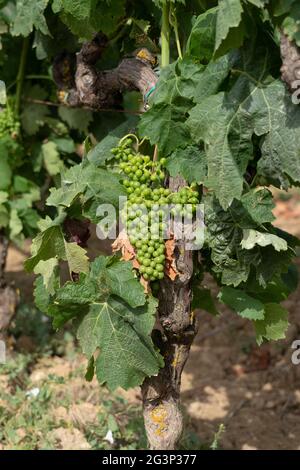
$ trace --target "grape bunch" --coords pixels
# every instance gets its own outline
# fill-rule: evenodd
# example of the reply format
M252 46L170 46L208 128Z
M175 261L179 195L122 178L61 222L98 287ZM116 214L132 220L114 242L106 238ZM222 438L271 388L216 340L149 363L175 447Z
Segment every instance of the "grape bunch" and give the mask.
M8 135L12 137L12 138L16 138L19 134L20 130L20 123L16 116L14 112L9 106L6 107L0 110L0 138L4 137Z
M194 208L198 202L195 184L190 187L183 188L177 193L172 193L170 189L163 187L166 175L165 170L166 158L154 162L148 155L144 155L134 149L133 142L129 136L121 140L118 146L111 150L114 156L114 161L122 175L122 184L126 189L128 200L122 212L122 220L126 225L130 242L136 251L137 259L140 265L140 272L146 280L154 281L163 279L165 263L165 244L164 240L168 234L169 222L167 210L171 204L173 208L173 214L184 215L185 209L182 209L182 204L190 203Z

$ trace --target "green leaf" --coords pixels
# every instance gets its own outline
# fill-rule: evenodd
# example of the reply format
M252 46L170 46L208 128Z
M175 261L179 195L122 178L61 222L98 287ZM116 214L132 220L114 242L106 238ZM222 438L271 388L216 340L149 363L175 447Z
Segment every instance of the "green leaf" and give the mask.
M71 15L80 20L82 20L90 16L91 9L93 1L94 0L62 0L64 1L59 0L54 3L53 8L57 13L59 11L58 10L63 8L64 11L71 14Z
M55 0L53 7L55 12L61 12L60 17L65 24L71 29L72 33L80 37L81 38L90 39L96 31L102 31L103 33L108 35L117 29L119 22L125 15L125 0L114 0L113 2L104 0L95 0L91 2L90 0L83 0L83 9L82 6L82 0L74 0L76 1L67 0L67 6L65 9L65 3L59 0Z
M272 211L275 207L272 194L268 189L264 188L256 188L246 193L242 196L241 201L243 207L247 212L250 215L251 219L259 225L267 223L272 223L275 219Z
M41 152L42 150L43 159L45 167L50 175L53 176L59 174L62 169L64 168L64 164L60 158L59 153L57 147L55 143L51 141L48 142L43 144L42 143Z
M243 238L241 244L243 249L251 250L255 245L259 245L263 247L268 245L272 245L276 251L285 251L288 249L288 245L286 241L278 236L270 233L264 233L251 229L244 229L243 232Z
M38 234L36 238L32 242L31 250L32 256L25 261L24 265L26 270L30 272L34 271L36 266L41 260L45 261L54 258L65 259L65 244L63 235L60 226L56 225L51 226L44 231Z
M87 133L89 124L93 121L93 114L91 111L78 108L70 108L63 106L59 106L58 113L61 119L66 122L71 129L75 129L81 132Z
M264 319L264 313L265 309L263 303L253 297L249 295L244 291L236 289L229 287L223 287L218 295L218 299L222 302L236 311L241 317L246 318L252 320L260 320Z
M232 98L227 101L226 96L223 92L205 99L191 110L187 125L190 127L192 136L196 142L204 142L206 146L207 161L208 167L208 177L206 185L211 189L215 191L216 195L224 208L229 207L235 197L239 199L242 193L243 187L243 175L253 154L252 133L251 125L242 108L244 101L241 104Z
M38 104L30 103L25 106L21 116L22 127L28 135L33 135L37 133L40 127L42 127L45 123L45 119L50 113L49 109L46 106Z
M197 309L202 309L213 315L218 315L219 313L217 309L216 308L214 300L211 294L211 293L210 289L194 286L193 290L192 309L192 310Z
M51 258L45 261L42 260L38 262L34 269L34 273L36 274L40 274L42 277L44 285L48 293L52 295L55 293L56 281L56 269L58 265L58 259L56 258Z
M141 284L137 280L133 273L132 265L131 262L123 262L117 261L107 268L108 281L108 285L112 293L120 297L127 302L130 306L134 308L145 304L146 300L144 290Z
M241 0L220 0L219 3L217 15L216 29L215 48L215 53L221 54L225 52L231 48L238 47L242 44L243 37L243 32L242 28L239 28L242 18L243 8ZM226 45L224 48L224 42L226 39ZM223 45L222 50L221 45Z
M135 117L131 117L123 123L118 126L110 132L94 147L88 152L87 157L88 160L98 166L104 166L105 162L109 161L115 157L111 152L111 149L118 145L119 140L127 134L134 132L137 122L137 118Z
M56 146L59 152L65 153L66 154L70 154L75 152L76 151L76 147L74 142L73 139L69 138L53 138L52 136L51 140Z
M7 202L8 198L9 198L9 194L8 193L4 191L0 191L0 204L2 204L6 202Z
M50 34L48 28L44 14L44 10L45 10L50 0L17 0L16 5L16 16L10 33L14 36L20 36L18 35L28 36L32 32L34 27L40 31L45 35Z
M86 177L87 171L84 169L82 164L74 166L69 169L62 172L61 177L61 187L57 188L50 188L50 195L46 202L48 206L53 206L57 207L61 206L66 207L70 207L75 198L80 195L85 191L87 184L87 179Z
M166 167L172 177L181 176L189 183L195 181L200 184L203 184L206 179L207 173L207 165L205 152L198 147L199 146L191 145L184 148L177 148L170 156L167 160Z
M89 260L86 254L86 250L81 247L76 243L72 242L72 243L65 242L65 257L68 263L70 272L79 273L83 272L84 273L88 272L89 268Z
M172 104L181 108L183 113L191 107L191 101L194 99L195 89L202 74L205 67L192 59L191 57L184 57L184 58L162 69L156 88L153 100L153 104L157 105L160 104Z
M266 177L271 181L277 180L283 186L289 186L289 180L296 183L300 183L299 146L300 110L299 106L293 104L290 96L285 88L284 84L280 80L276 80L268 86L263 88L257 93L253 94L250 107L249 112L255 113L255 133L258 135L263 135L261 147L262 156L258 163L258 172Z
M160 152L166 156L178 147L184 147L191 143L189 131L184 121L183 117L193 105L193 100L196 86L203 70L204 66L195 62L192 58L187 57L182 60L179 60L163 70L157 85L153 100L153 105L149 111L142 116L139 128L141 135L149 138L152 144L157 144Z
M196 57L201 61L209 62L213 56L215 45L216 25L218 8L213 8L198 16L193 25L192 29L187 45L187 52L192 55Z
M195 103L201 103L205 98L218 92L221 86L224 81L228 76L232 68L237 61L239 57L239 52L234 50L220 58L216 60L211 61L205 68L199 76L194 90L194 94L193 98Z
M69 271L77 273L83 272L83 273L88 271L88 259L86 255L86 250L85 250L75 243L69 243L65 241L61 227L58 225L52 225L43 231L44 232L39 233L32 243L31 250L32 256L24 262L25 270L31 272L35 270L40 261L46 261L54 258L67 261L69 266Z
M34 298L35 304L40 311L46 314L48 313L48 311L50 304L50 295L45 286L42 276L38 276L35 281L34 284Z
M253 276L261 286L265 287L275 276L279 276L288 270L293 256L296 242L284 233L276 231L270 224L262 228L266 232L268 229L270 235L277 232L281 239L286 240L289 246L288 250L276 252L273 245L262 246L256 245L251 249L244 249L241 243L243 239L244 229L260 230L260 221L256 222L250 215L240 201L234 201L231 207L225 212L216 200L211 195L207 194L204 198L205 210L205 224L206 228L205 241L205 246L209 248L210 268L218 281L224 285L232 285L235 287L240 284L250 282ZM245 286L246 291L249 288Z
M255 321L254 326L255 324L256 335L258 344L261 345L264 339L269 340L267 341L285 339L285 334L289 324L288 321L288 311L281 306L275 303L270 303L265 305L265 315L264 320Z
M106 384L111 391L120 386L125 389L140 385L147 376L156 375L162 363L160 358L153 346L150 336L154 323L154 318L157 302L150 298L148 305L134 310L130 308L124 303L112 297L106 302L100 302L91 305L89 313L84 317L78 329L77 335L84 353L90 358L96 350L100 348L100 353L96 360L96 375L101 384Z
M23 226L22 222L20 218L16 209L12 209L10 213L9 227L10 231L10 235L11 239L13 239L17 237L22 232Z
M180 107L176 107L168 104L159 104L154 106L142 116L139 126L139 131L142 136L148 137L152 145L157 144L162 155L168 155L178 147L190 144L191 140L189 131L182 119L182 111Z
M295 41L298 46L300 46L300 28L299 24L300 20L300 12L299 3L295 1L293 5L292 5L290 10L287 15L282 24L282 26L284 33L288 36L290 40Z

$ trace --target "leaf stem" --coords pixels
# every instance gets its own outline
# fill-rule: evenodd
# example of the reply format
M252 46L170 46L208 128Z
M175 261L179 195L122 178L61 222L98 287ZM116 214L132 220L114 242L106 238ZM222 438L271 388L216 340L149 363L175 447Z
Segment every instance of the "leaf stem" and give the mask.
M170 61L170 32L169 17L170 7L169 2L165 2L162 6L162 17L161 40L161 68L163 68L169 65Z
M27 56L29 47L29 37L25 37L27 38L24 38L22 48L20 60L18 73L16 81L17 85L16 92L15 110L16 112L18 116L20 112L20 108L22 92L26 63Z
M181 45L179 35L178 24L175 7L172 4L170 12L170 24L172 25L174 32L175 36L175 40L178 54L178 56L181 60L183 58Z

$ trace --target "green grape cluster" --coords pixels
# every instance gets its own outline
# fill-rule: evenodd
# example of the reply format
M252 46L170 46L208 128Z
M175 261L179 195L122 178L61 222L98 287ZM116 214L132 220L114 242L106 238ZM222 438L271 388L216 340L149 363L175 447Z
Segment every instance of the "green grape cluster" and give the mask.
M165 263L165 244L164 239L168 229L168 224L165 217L164 209L174 204L174 214L185 214L181 204L190 203L194 208L198 201L195 184L182 189L177 193L172 193L168 188L164 188L163 184L166 176L165 169L166 159L162 158L158 161L153 161L150 157L134 150L132 139L128 137L121 140L118 146L111 150L118 168L123 177L122 182L126 190L128 199L122 214L123 220L126 224L129 239L137 254L137 259L140 264L140 272L146 280L153 281L163 279Z
M14 138L18 136L20 131L20 123L16 116L14 112L11 108L7 106L7 107L1 110L0 111L0 138L4 137L8 135Z

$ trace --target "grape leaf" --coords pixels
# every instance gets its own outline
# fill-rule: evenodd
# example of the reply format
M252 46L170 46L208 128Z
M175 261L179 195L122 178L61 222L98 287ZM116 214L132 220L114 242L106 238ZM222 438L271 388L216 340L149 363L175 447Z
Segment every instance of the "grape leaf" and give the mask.
M276 80L266 87L262 88L257 94L253 94L249 112L255 113L255 133L258 135L263 135L261 146L262 156L258 163L258 172L273 181L277 179L282 186L289 186L289 180L295 183L300 183L299 144L300 108L293 103L282 81Z
M52 295L55 293L56 279L55 272L58 265L58 259L56 258L51 258L45 261L42 260L38 262L34 269L34 273L36 274L40 274L43 280L44 285L48 293Z
M256 245L264 247L268 245L272 245L276 251L285 251L288 249L288 245L286 241L278 236L271 233L264 233L251 229L244 229L243 232L243 237L241 245L244 249L251 250Z
M259 320L254 322L256 333L257 342L260 346L262 344L264 339L269 340L277 340L285 338L285 334L289 324L287 318L289 313L282 306L275 303L270 303L265 305L265 315L263 320Z
M89 260L84 249L74 242L69 243L65 242L65 257L68 263L70 272L79 273L83 272L87 272L89 268Z
M218 8L212 8L197 17L194 23L188 40L187 47L187 52L192 55L196 57L201 61L209 62L212 58L214 52L215 46L216 25Z
M288 36L290 40L295 41L298 46L300 46L300 29L299 25L300 19L300 10L299 3L295 2L291 7L290 11L289 11L287 16L285 17L283 21L282 26L284 33Z
M97 208L104 203L109 203L118 208L119 197L125 195L124 187L119 182L119 176L101 168L97 168L94 164L90 163L86 165L83 164L77 165L62 173L61 187L57 189L55 188L51 190L51 194L47 200L47 205L70 207L74 201L78 196L83 195L82 202L86 216L97 223Z
M157 144L161 153L166 156L178 147L184 147L191 143L189 131L182 117L193 105L194 90L204 67L200 64L195 63L192 58L187 57L183 60L175 63L165 68L162 72L156 88L151 109L142 116L139 126L139 131L141 135L149 138L152 144Z
M244 32L241 26L243 8L241 0L219 0L216 24L215 52L215 56L219 54L220 56L232 48L239 47L242 43L244 36Z
M239 52L235 50L217 59L210 62L198 77L195 89L193 98L196 103L201 103L203 99L218 92L220 87L229 74L232 68L237 61L239 57Z
M32 243L31 250L32 256L25 261L24 266L27 271L34 271L40 261L46 261L55 258L67 261L68 263L70 272L74 272L78 273L87 271L88 267L87 259L85 250L75 243L69 243L65 241L61 227L58 225L52 225L44 230L43 232L39 233Z
M91 111L83 109L77 108L69 108L65 106L59 106L58 113L61 119L66 122L71 129L75 129L82 132L87 133L88 131L88 127L93 119L93 115Z
M56 144L54 142L50 141L43 144L42 144L41 148L44 164L49 174L52 176L59 174L62 169L63 169L64 165L59 155Z
M16 5L16 16L13 23L13 26L11 30L11 34L15 36L23 35L24 36L28 36L32 32L34 27L39 30L46 35L50 34L46 21L44 14L44 10L45 10L50 0L17 0Z
M31 103L24 107L21 117L22 126L25 131L28 135L33 135L37 133L40 127L44 125L46 117L50 114L49 110L46 106L38 104Z
M233 309L242 317L252 320L263 320L265 308L262 302L249 295L244 291L236 289L229 287L223 287L220 292L218 296L219 300Z
M126 301L130 306L134 308L145 304L145 295L143 287L137 280L133 273L132 266L132 262L121 262L117 261L107 268L108 284L112 294L116 295L120 297Z
M211 270L220 282L224 285L232 285L235 287L240 284L248 282L250 274L258 281L260 285L265 287L275 276L280 275L288 270L293 255L296 239L289 237L283 232L278 233L281 239L286 240L288 244L288 250L277 252L272 245L262 246L256 245L251 249L248 250L244 249L241 243L243 238L243 229L258 229L260 221L256 222L249 214L243 206L241 201L235 201L227 211L224 211L218 202L209 195L206 195L204 199L205 207L205 215L206 235L205 244L210 248L210 259L212 263ZM274 233L274 228L267 225L264 229Z
M145 306L133 310L123 302L111 296L106 302L99 302L91 305L89 312L83 319L78 329L77 335L84 353L90 358L99 347L100 353L96 360L96 375L101 384L106 384L111 391L120 386L125 389L141 384L146 376L156 375L162 362L152 343L150 336L154 323L154 315L156 310L157 302L151 298Z
M206 145L206 149L208 169L208 176L206 184L210 189L214 190L224 209L229 206L234 198L239 199L242 193L243 185L243 176L249 161L252 157L253 153L253 145L251 139L253 131L248 117L243 110L244 99L239 103L234 96L227 98L226 94L220 93L203 100L201 104L196 105L191 111L188 121L192 136L197 143L203 141Z
M62 0L56 0L53 5L53 8L55 12L61 11L62 7L64 11L71 14L71 15L80 20L82 20L90 16L91 9L93 1L94 0L66 0L60 1Z
M186 181L190 183L194 181L202 184L206 180L207 170L207 165L205 152L198 147L199 146L191 145L184 148L178 148L168 157L167 161L166 166L171 176L175 177L181 175Z
M11 240L16 239L17 236L21 234L23 227L22 221L21 220L16 209L14 208L13 208L10 213L9 227L10 231L10 238L13 239Z
M268 189L264 188L255 188L244 194L241 198L241 203L243 207L247 212L253 221L260 225L273 222L275 218L272 211L275 207L272 194Z
M180 107L167 104L160 104L154 106L142 116L139 126L139 131L142 136L148 137L152 145L157 144L162 155L167 155L169 154L178 147L190 144L191 140L189 131L182 119L182 111Z

